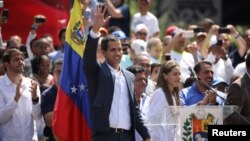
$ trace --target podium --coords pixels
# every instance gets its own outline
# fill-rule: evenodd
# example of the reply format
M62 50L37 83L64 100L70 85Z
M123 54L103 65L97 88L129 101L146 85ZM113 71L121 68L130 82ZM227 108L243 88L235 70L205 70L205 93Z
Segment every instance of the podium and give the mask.
M192 141L201 140L207 141L208 133L208 125L217 125L228 124L232 118L236 119L240 121L244 121L244 119L237 111L238 107L229 105L227 106L171 106L167 107L162 110L154 117L146 118L146 125L149 129L152 138L158 141Z

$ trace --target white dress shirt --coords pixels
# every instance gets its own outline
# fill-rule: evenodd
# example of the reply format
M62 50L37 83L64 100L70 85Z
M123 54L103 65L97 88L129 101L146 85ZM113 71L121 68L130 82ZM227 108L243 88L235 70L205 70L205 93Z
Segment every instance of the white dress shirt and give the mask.
M18 101L18 104L14 99L14 97L16 93L16 84L12 83L11 81L5 73L5 76L1 77L0 80L0 140L3 141L32 141L32 140L34 133L34 119L39 119L42 117L41 112L40 106L40 102L34 105L32 103L32 98L30 90L31 83L31 79L23 77L23 80L21 86L21 94L22 94ZM39 86L37 89L37 94L40 98L40 96Z
M129 93L125 78L121 70L118 71L113 68L109 65L107 64L110 69L112 74L115 75L115 79L114 90L113 98L110 112L109 117L110 127L113 128L120 128L128 130L132 129L131 128L131 121L129 103ZM100 35L100 32L97 33L99 34L94 33L92 29L90 32L90 36L95 39L96 37L97 39Z
M114 76L115 74L114 92L113 97L110 114L109 115L110 127L115 128L120 128L128 130L132 129L131 128L131 124L129 100L129 94L128 89L125 78L121 70L118 71L114 69L110 66L108 64L108 66L111 70L111 72Z

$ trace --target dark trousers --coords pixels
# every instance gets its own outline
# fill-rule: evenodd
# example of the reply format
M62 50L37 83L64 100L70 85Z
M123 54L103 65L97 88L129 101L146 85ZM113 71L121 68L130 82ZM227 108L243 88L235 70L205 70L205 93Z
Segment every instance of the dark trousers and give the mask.
M111 132L101 133L100 132L96 133L92 138L91 141L135 141L134 134L132 133L127 133L129 132L123 133L119 133Z

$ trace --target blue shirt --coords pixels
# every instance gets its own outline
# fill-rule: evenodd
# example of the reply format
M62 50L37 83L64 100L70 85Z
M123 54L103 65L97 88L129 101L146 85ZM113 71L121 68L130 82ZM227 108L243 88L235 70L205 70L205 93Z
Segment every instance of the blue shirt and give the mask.
M119 7L115 9L119 9L121 12L123 16L122 18L111 18L109 23L109 27L112 26L116 26L120 27L122 31L126 34L126 37L129 37L130 35L130 10L128 6L124 4L123 4Z
M56 85L52 85L52 86L44 91L41 96L41 110L43 117L46 113L50 112L53 112L56 99L57 93L57 89ZM43 132L44 136L48 139L45 141L55 141L52 130L52 128L47 126L47 124L44 128Z
M198 92L197 86L194 82L192 85L192 86L185 88L180 91L180 104L184 106L190 106L195 105L202 100L205 96L205 94L204 94L199 91ZM226 95L223 93L219 91L217 91L217 95L220 95L216 97L216 100L219 105L224 105L224 100L226 99ZM221 96L222 98L218 97Z
M49 57L52 61L52 63L53 65L56 60L64 57L64 52L60 51L62 50L58 50L53 52L52 52L48 54Z

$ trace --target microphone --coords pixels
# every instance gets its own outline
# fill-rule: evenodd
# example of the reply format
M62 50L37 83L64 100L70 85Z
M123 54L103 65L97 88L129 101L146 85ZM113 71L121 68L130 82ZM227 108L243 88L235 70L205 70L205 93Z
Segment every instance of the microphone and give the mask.
M226 105L230 105L232 102L228 99L225 98L221 96L213 89L205 82L199 78L191 67L188 67L189 72L190 70L191 76L193 76L195 79L196 80L202 83L202 85L204 85L208 90L212 90L216 95L217 96L221 99L223 100ZM243 116L237 111L239 110L237 110L234 112L238 115L240 119L242 119L244 123L250 124L250 121L249 121Z
M212 88L205 82L199 78L191 67L188 67L189 70L191 74L191 77L192 75L195 79L196 80L200 82L201 82L201 84L207 88L209 90L213 91L216 95L217 96L225 102L228 102L226 99L218 94L217 94L216 90L215 90Z
M195 78L195 80L199 80L199 79L194 71L191 67L188 67L189 72L190 70L191 76Z

